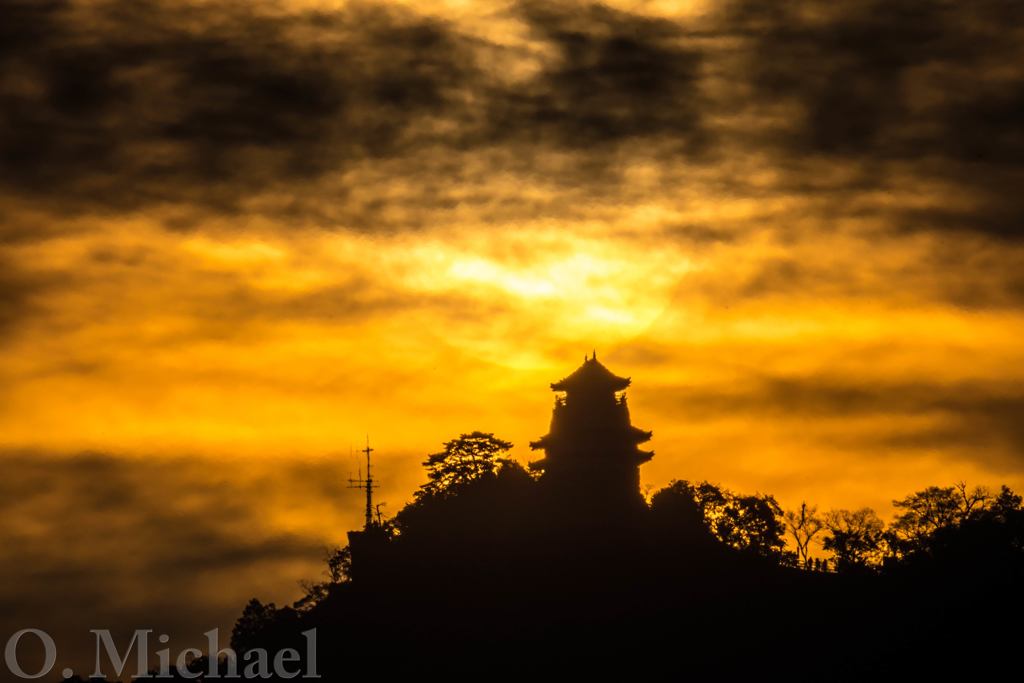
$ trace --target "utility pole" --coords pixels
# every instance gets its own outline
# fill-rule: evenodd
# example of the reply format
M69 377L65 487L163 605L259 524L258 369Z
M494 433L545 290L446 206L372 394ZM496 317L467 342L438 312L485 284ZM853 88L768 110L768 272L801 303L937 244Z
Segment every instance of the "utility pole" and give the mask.
M374 481L372 477L371 464L371 454L375 449L371 448L369 444L369 439L367 435L366 447L360 451L366 455L366 465L367 469L365 478L360 475L354 479L349 477L349 484L348 488L361 489L365 490L366 499L365 516L365 529L368 530L374 525L374 508L372 500L373 490L379 487Z

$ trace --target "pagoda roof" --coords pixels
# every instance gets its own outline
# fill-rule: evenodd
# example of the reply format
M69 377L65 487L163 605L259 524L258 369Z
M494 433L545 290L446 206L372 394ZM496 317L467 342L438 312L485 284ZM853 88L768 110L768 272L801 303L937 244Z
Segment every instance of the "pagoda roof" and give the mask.
M586 358L581 366L570 375L557 382L551 384L552 391L560 391L573 392L577 391L592 392L620 391L626 389L630 383L631 379L617 376L596 359L596 351L591 358Z

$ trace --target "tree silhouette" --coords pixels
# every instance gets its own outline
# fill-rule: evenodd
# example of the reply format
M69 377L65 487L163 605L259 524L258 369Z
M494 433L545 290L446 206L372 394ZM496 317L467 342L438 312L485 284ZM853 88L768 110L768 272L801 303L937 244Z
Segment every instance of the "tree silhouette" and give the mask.
M823 540L823 548L833 552L837 571L863 571L877 568L881 563L883 554L884 532L884 525L872 508L862 508L855 511L842 509L829 511L824 518L824 524L829 533Z
M240 655L253 647L257 647L261 635L265 632L275 619L277 611L274 603L265 604L253 597L244 609L242 614L234 626L231 637L231 647Z
M784 516L787 528L794 540L797 550L797 558L801 566L807 566L809 558L809 547L812 540L824 527L824 521L817 514L817 506L808 507L806 502L802 502L799 511L787 511Z
M693 488L687 481L673 481L670 485L658 491L651 497L650 506L655 517L664 528L693 537L702 534L711 537L710 529L705 517L705 510L696 499Z
M706 481L695 484L680 479L654 495L651 504L664 509L671 505L678 515L698 514L704 526L713 536L726 545L743 552L780 561L784 560L785 528L782 511L773 496L757 494L753 495L739 495Z
M919 553L927 553L930 539L938 531L959 525L983 513L993 498L985 488L977 487L970 492L964 482L954 486L944 487L931 486L892 503L894 507L903 511L891 524L891 535L893 550L900 558Z
M427 469L428 480L414 495L414 500L396 514L393 529L407 546L414 543L424 543L426 547L449 546L468 536L488 535L511 521L508 508L517 500L519 507L527 504L524 498L533 487L535 480L519 463L506 456L513 444L489 433L473 431L446 442L442 451L429 455L423 464Z
M491 433L475 431L444 443L444 450L430 455L423 464L427 469L428 480L415 495L417 499L435 496L443 496L453 493L466 484L482 477L495 475L500 468L514 462L505 456L514 444L496 437Z
M352 553L350 545L339 548L329 549L326 554L326 568L324 573L326 580L317 582L303 581L299 583L305 592L305 596L295 603L294 607L303 610L311 609L316 605L328 599L333 589L341 584L352 580ZM392 531L391 525L377 527L388 539Z
M1001 521L1006 522L1012 521L1021 514L1024 503L1024 498L1016 494L1006 485L1002 485L1000 492L993 500L990 508L994 516Z
M770 495L755 494L755 495L732 496L725 508L719 526L727 543L740 550L764 557L783 561L785 544L784 538L785 528L783 521L783 512L774 497Z
M1021 510L1021 497L1004 485L997 496L979 486L970 491L964 483L949 487L929 487L893 503L904 511L892 524L889 542L892 548L894 560L907 565L935 565L942 569L956 568L961 571L982 572L1000 567L1012 571L1024 564L1024 514Z

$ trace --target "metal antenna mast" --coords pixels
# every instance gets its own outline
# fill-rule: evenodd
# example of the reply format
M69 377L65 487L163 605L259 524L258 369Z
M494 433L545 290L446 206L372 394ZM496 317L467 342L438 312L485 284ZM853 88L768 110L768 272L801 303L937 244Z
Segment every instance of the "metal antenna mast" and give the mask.
M371 459L370 454L375 450L369 446L369 439L367 435L366 447L360 451L366 455L366 463L367 471L364 479L361 475L357 478L348 478L349 485L348 488L364 489L366 496L365 521L365 528L368 529L374 525L374 508L372 500L372 493L374 489L380 487L373 481L371 470Z

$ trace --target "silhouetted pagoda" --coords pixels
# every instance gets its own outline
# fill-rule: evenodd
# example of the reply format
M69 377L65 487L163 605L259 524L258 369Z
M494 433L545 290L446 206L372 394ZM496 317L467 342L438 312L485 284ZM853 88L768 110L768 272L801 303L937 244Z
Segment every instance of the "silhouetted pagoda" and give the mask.
M545 457L530 464L531 469L544 471L540 482L558 495L582 503L591 503L606 508L632 507L643 502L639 486L639 466L653 457L653 452L640 450L638 445L650 440L652 433L632 426L624 392L631 379L616 376L597 360L596 352L571 375L550 385L553 391L565 393L556 398L549 434L530 444L531 448L545 450Z

